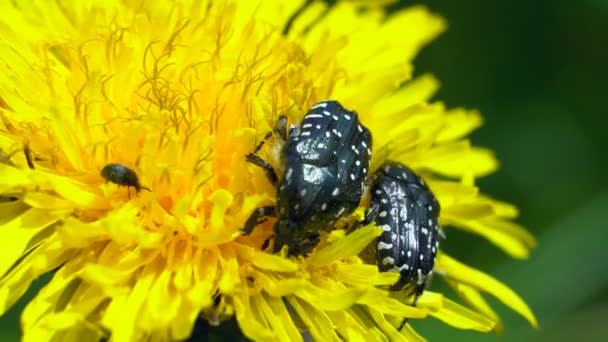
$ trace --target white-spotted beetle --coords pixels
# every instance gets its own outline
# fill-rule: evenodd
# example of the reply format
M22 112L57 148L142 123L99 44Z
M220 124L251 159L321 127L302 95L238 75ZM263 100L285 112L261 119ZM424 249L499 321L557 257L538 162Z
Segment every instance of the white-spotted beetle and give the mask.
M321 229L331 226L341 217L352 213L359 204L363 193L364 182L367 176L371 157L372 138L369 130L359 122L357 113L346 109L336 101L324 101L313 105L303 119L299 126L292 125L287 135L287 117L281 116L274 130L286 142L281 153L281 162L285 168L280 181L272 166L257 155L263 144L273 133L269 132L253 153L246 156L248 161L263 168L268 178L277 188L277 206L267 206L256 209L245 223L243 234L248 236L263 217L273 216L279 218L274 226L274 243L273 252L279 252L284 245L288 245L288 255L292 256L305 255L318 244L320 237L319 233Z
M371 199L370 206L366 219L367 223L375 221L377 226L384 230L377 241L376 250L376 259L380 270L400 273L400 280L393 286L392 290L399 290L413 287L415 293L414 306L431 278L438 249L441 232L439 224L440 205L435 196L421 178L405 165L395 161L387 161L374 173L371 188ZM399 329L403 327L405 320Z

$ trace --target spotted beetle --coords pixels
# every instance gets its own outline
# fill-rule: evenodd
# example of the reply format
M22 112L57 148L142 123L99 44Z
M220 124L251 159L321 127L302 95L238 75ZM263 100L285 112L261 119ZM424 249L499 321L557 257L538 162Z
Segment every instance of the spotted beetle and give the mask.
M280 181L272 166L257 155L263 144L273 133L269 132L253 153L247 155L247 161L263 168L267 177L277 189L277 206L267 206L256 209L247 220L243 229L243 235L249 235L263 217L273 216L279 218L274 226L274 243L273 252L279 252L284 245L288 245L288 255L293 256L304 255L317 245L320 239L320 229L333 225L337 219L354 211L360 202L370 163L372 140L369 130L359 122L357 113L346 109L336 101L324 101L313 105L303 119L300 126L291 126L287 135L287 118L281 115L274 130L286 142L281 152L281 161L284 170Z
M375 173L372 178L370 207L366 219L367 223L374 221L384 231L377 240L376 251L376 258L380 271L400 272L400 279L391 289L398 290L413 286L415 293L414 306L431 277L439 244L439 239L441 232L438 221L440 210L440 206L435 196L421 178L403 164L393 161L387 161Z

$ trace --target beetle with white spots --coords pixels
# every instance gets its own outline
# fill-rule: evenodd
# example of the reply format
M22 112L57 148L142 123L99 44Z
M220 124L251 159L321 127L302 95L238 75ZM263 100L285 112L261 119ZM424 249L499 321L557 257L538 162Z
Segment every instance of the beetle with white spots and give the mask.
M367 222L374 222L384 231L377 240L376 251L376 258L380 271L400 272L400 280L393 286L393 290L400 290L406 288L413 288L416 295L414 305L432 276L432 272L439 244L440 232L439 219L440 207L438 201L427 185L411 170L404 165L394 161L386 161L372 177L370 208L366 218Z
M279 252L283 246L288 245L288 255L305 255L318 244L320 237L320 230L333 226L340 217L351 214L357 207L363 195L365 181L370 164L372 140L369 130L360 123L357 113L346 109L336 101L324 101L313 105L298 126L292 125L287 133L287 119L284 115L280 118L274 131L286 142L281 153L281 162L287 171L280 180L272 166L257 155L265 140L271 136L272 132L267 134L264 141L257 146L254 152L247 156L247 161L263 168L270 181L278 188L276 206L269 206L256 209L248 219L243 230L244 235L250 234L262 218L270 216L277 218L274 228L274 241L273 252Z

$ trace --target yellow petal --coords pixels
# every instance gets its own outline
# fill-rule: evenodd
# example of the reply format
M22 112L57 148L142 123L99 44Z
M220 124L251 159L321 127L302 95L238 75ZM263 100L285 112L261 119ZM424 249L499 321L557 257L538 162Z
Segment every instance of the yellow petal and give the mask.
M329 264L336 261L341 260L350 256L357 255L383 232L374 225L369 225L362 228L355 230L339 241L314 252L301 263L303 267L311 266L316 267Z
M453 212L448 210L442 217L442 224L455 226L482 236L513 257L520 259L524 259L528 257L531 249L535 246L536 242L533 236L522 227L514 223L492 216L487 218L474 220L462 217L460 212Z
M382 330L386 334L390 341L399 341L408 342L408 340L388 322L385 318L383 314L377 311L373 307L369 307L369 311L374 320Z
M399 274L392 272L379 273L377 265L356 264L340 263L336 263L334 266L334 270L335 278L346 284L365 286L366 285L376 285L374 286L390 285L394 284L399 278Z
M49 212L45 210L35 209L33 208L23 212L12 220L1 226L2 231L5 237L0 244L0 274L5 274L8 269L17 261L19 257L26 253L42 241L33 241L37 235L41 233L46 228L55 223L68 214L64 211L60 212Z
M494 328L495 323L487 318L463 306L443 297L443 295L435 293L429 291L425 291L418 301L418 306L428 309L431 315L450 325L460 329L475 330L483 332L488 332Z
M363 296L357 302L361 304L365 304L371 307L375 308L375 310L381 313L400 317L423 318L427 316L428 312L420 308L404 304L402 301L389 297L387 292L375 289L371 289Z
M299 265L290 260L280 256L268 253L260 252L253 248L235 243L235 249L241 258L251 260L253 265L259 268L271 271L284 272L294 272L299 269Z
M469 285L492 295L528 320L533 327L537 327L537 322L535 316L528 306L515 292L505 285L494 278L480 271L465 265L443 253L439 253L437 257L435 267L449 279Z
M73 252L65 249L61 243L54 237L50 237L39 246L26 256L0 280L0 313L6 312L25 292L29 287L31 283L41 275L57 267L65 262L68 258L72 256Z
M313 339L319 341L341 341L334 329L332 322L324 311L318 310L315 306L309 305L307 301L298 299L292 297L288 297L287 300L290 305L295 311L306 327L308 332L312 335Z
M429 74L425 74L408 82L390 95L384 97L375 103L370 113L379 118L387 118L397 114L405 110L410 106L425 102L436 92L439 87L439 81L433 76ZM369 125L376 125L384 120L372 120Z
M477 111L468 111L461 109L456 109L448 112L448 113L444 119L444 129L437 135L437 142L443 142L457 139L466 136L481 125L483 121L481 114Z
M275 340L274 332L260 323L258 319L253 313L250 301L251 298L246 290L233 296L236 318L242 331L245 336L255 341L270 341Z
M230 245L227 244L220 247L221 252L219 255L219 264L222 271L220 274L220 278L218 282L218 287L221 293L232 293L237 286L241 283L241 278L239 270L239 264L235 255L234 248Z
M479 177L487 175L495 171L498 167L498 162L492 151L486 149L475 147L471 147L469 143L465 141L442 144L425 152L423 156L419 156L416 161L408 163L413 167L428 169L438 174L456 178L469 174Z
M262 295L252 296L252 305L256 307L261 313L267 323L279 340L288 341L302 341L302 335L293 322L290 315L285 306L282 298L276 298Z
M476 289L471 286L462 283L451 281L447 281L450 285L459 295L462 298L473 308L478 312L484 315L496 323L494 330L498 333L501 333L503 330L503 326L499 316L489 305L486 301Z

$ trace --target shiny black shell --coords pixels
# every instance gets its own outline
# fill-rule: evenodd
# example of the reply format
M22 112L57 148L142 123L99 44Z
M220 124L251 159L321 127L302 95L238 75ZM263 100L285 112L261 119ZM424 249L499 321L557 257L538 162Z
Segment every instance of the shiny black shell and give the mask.
M377 261L380 271L400 272L401 278L394 288L401 288L406 285L415 285L422 288L432 273L437 252L439 247L440 229L438 220L440 212L440 206L436 198L424 181L405 165L394 161L386 161L374 175L371 190L371 199L370 210L367 220L376 222L377 226L385 230L377 240L376 252Z
M130 187L134 187L138 193L143 187L140 185L138 177L135 171L121 164L115 163L112 163L105 165L101 171L101 176L107 180L113 183L120 185Z
M346 109L336 101L324 101L314 105L304 117L299 127L292 127L282 154L284 170L278 189L277 208L278 220L275 226L275 239L274 250L278 251L285 243L289 246L290 254L304 254L314 246L302 247L298 245L311 234L318 233L320 229L334 224L338 218L352 213L357 207L363 194L364 184L369 169L372 144L372 135L359 121L357 113Z

